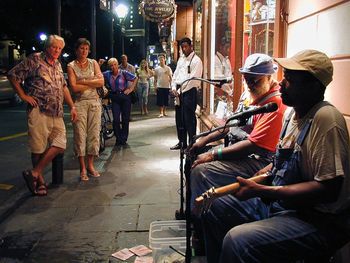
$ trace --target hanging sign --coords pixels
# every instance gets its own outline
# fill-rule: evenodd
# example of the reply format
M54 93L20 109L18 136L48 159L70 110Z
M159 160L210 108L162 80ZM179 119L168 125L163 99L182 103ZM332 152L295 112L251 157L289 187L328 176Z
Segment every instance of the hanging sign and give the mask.
M168 20L174 17L175 16L176 6L174 0L144 0L140 3L139 8L140 10L145 19L150 21L153 22L160 22Z

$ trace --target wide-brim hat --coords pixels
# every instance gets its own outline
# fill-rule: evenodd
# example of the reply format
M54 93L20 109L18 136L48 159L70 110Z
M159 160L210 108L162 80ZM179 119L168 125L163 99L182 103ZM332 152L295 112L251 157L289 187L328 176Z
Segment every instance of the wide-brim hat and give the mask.
M265 54L257 53L249 55L245 61L245 62L243 67L239 69L239 72L243 74L264 75L270 75L274 74L277 70L277 65L273 63L273 59L269 56Z
M316 78L326 87L332 80L333 74L333 65L331 61L327 55L319 51L315 50L304 50L299 52L293 56L289 58L275 58L275 61L284 68L290 70L295 70L308 71Z

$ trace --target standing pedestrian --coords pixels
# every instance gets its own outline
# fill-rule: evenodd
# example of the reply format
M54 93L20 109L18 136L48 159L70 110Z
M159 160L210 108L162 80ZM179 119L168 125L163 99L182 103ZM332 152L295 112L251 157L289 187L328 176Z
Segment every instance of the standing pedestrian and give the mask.
M78 157L80 166L80 177L81 181L88 181L89 179L88 174L93 177L99 177L100 175L94 166L94 157L99 155L101 116L101 103L96 88L102 87L104 84L104 79L99 66L96 60L87 58L90 51L90 42L85 38L79 38L76 43L75 46L76 59L69 63L67 69L69 84L71 88L76 95L75 105L78 113L78 120L74 125L74 147L75 153ZM87 166L86 168L85 159L87 154Z
M116 146L121 145L126 145L128 137L129 131L129 126L131 107L131 93L134 89L137 82L137 77L131 73L125 70L120 69L116 58L110 58L107 63L110 68L110 70L103 72L104 77L106 86L110 89L109 95L111 99L112 103L113 125L114 133L116 137Z
M128 62L128 56L126 54L122 54L120 60L121 58L121 63L119 64L119 68L123 70L127 71L135 75L136 73L135 67L129 63ZM132 118L130 113L129 121L132 121ZM131 103L130 112L132 111L132 105ZM136 86L136 83L135 84Z
M196 133L196 124L197 124L195 112L197 105L197 90L200 85L200 81L196 80L193 80L186 82L185 81L193 77L201 77L202 75L203 67L201 59L194 52L191 39L187 38L183 38L180 42L181 49L183 54L181 56L178 61L177 66L172 79L172 94L176 97L175 114L178 142L178 143L169 149L173 150L177 150L181 148L181 143L184 148L186 148L188 143L191 144L193 138ZM187 142L187 136L189 137Z
M148 102L148 98L149 94L150 86L149 82L151 77L153 76L153 73L151 69L149 69L147 61L144 58L140 63L140 67L136 72L138 78L137 89L141 111L141 115L145 114L146 116L148 113L148 107L147 109Z
M135 75L136 71L135 72L135 67L129 63L128 62L128 58L126 54L123 54L121 57L121 62L119 66L120 69L125 70Z
M28 188L33 195L43 196L47 194L47 188L44 180L43 173L44 168L59 154L63 153L66 147L66 131L63 116L63 100L70 106L71 121L75 122L77 119L77 113L64 77L61 65L58 59L64 47L65 43L62 37L55 35L50 35L45 43L44 51L32 54L8 72L8 78L15 90L23 101L27 102L28 130L29 144L33 168L22 173ZM26 92L21 85L23 81L28 89Z
M160 113L158 117L160 118L164 116L167 116L166 112L166 108L169 104L169 92L172 79L172 71L170 67L165 64L166 59L165 54L159 54L158 58L160 65L155 69L154 74L154 83L155 89L157 96L157 104L160 108Z

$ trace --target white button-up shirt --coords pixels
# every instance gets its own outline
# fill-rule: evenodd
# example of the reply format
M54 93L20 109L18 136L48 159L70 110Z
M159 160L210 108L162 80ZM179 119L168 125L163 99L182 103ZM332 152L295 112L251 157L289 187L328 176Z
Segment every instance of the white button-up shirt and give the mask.
M201 59L196 55L194 51L192 51L188 56L182 55L178 60L176 69L173 75L172 84L172 90L176 90L176 85L181 85L184 81L193 77L202 77L203 67L203 65ZM182 92L184 93L188 91L193 88L197 88L199 87L201 82L198 80L192 80L187 82L182 85L181 90L178 90L179 93ZM190 70L188 72L188 68L189 66Z

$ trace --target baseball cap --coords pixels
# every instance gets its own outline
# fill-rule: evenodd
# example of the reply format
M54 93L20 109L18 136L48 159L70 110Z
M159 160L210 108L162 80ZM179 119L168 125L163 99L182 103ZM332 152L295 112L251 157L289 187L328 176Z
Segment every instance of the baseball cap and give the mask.
M299 52L293 56L289 58L275 58L275 61L285 69L294 70L308 71L322 83L325 87L332 81L333 71L333 66L331 61L327 55L319 51L315 50L311 50L307 49L309 50L304 50Z
M257 53L248 56L246 59L243 67L239 69L240 73L244 74L265 75L270 75L274 74L277 70L277 65L273 64L273 59L269 56L265 54Z

